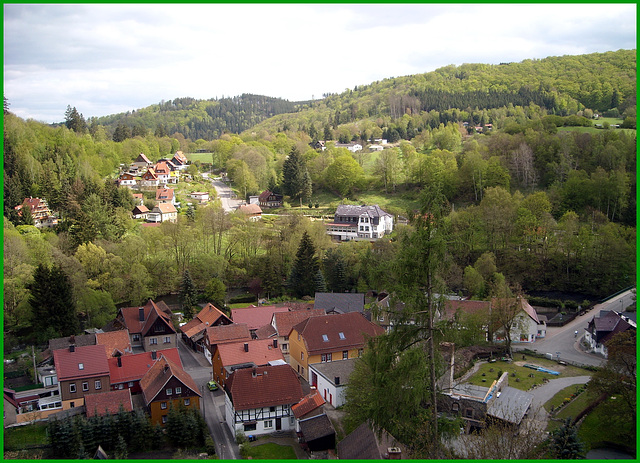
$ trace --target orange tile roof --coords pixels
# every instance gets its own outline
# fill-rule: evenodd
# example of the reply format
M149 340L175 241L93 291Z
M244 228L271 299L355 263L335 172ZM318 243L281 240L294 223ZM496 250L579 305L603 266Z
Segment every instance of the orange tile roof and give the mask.
M279 348L274 348L272 339L254 340L249 341L218 344L217 347L223 366L226 367L247 363L253 363L256 365L267 365L270 361L284 360L282 352ZM248 352L245 352L244 344L248 344Z
M237 370L230 375L226 388L229 392L235 410L245 410L270 406L297 404L303 396L301 384L296 373L287 363L286 365L267 366L255 368L246 368Z
M156 200L171 200L174 196L174 190L170 188L158 188L156 191Z
M384 329L370 322L360 312L347 312L349 313L311 317L295 326L294 329L303 337L309 355L318 354L324 352L331 352L356 348L364 348L367 338L384 334Z
M317 390L315 390L310 394L306 396L298 403L291 408L292 411L295 417L299 419L314 410L323 405L325 401Z
M169 203L160 203L155 206L156 207L163 213L163 214L177 212L177 210L173 204Z
M112 357L118 353L121 355L133 353L130 341L129 333L126 329L102 333L96 333L96 343L105 346L107 355L108 357Z
M127 387L127 389L108 391L100 393L88 394L84 395L86 412L87 417L102 416L109 414L114 415L120 411L120 406L122 406L124 410L129 412L133 410L133 405L130 391Z
M261 214L262 210L259 205L254 203L255 204L241 205L238 209L245 214L249 215L256 214Z
M286 307L266 306L258 306L260 307L255 307L236 309L231 309L233 323L243 323L247 324L250 330L254 330L272 322L271 320L274 313L279 312L286 312L290 309Z
M149 300L146 305L142 307L144 316L144 321L139 321L139 311L140 307L128 307L120 309L126 327L130 333L141 333L144 335L158 318L162 318L165 323L169 328L171 333L176 333L171 322L169 315L160 310L158 306L151 300Z
M108 362L111 384L116 384L139 380L143 377L156 361L153 358L152 352L142 352L144 353L126 355L119 357L120 361L115 357L109 359ZM177 347L155 352L158 359L161 355L169 359L182 369L182 364Z
M249 330L246 324L242 324L232 323L234 324L227 325L211 326L206 329L206 336L208 339L210 345L241 341L250 341L252 338Z
M182 368L172 361L162 355L160 351L159 357L156 361L140 380L140 384L145 402L147 405L154 400L157 395L172 377L177 378L184 386L188 388L196 395L201 396L199 392L196 384L190 375L185 372Z
M208 303L196 316L195 318L180 327L180 329L187 337L191 337L203 331L210 326L214 326L216 324L231 324L232 320L226 315L212 304Z

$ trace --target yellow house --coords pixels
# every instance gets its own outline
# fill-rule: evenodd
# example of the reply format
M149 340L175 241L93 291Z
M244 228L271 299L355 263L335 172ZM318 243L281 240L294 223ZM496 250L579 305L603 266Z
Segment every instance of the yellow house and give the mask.
M295 371L308 381L309 377L308 366L315 363L330 362L359 357L362 353L369 338L384 334L384 329L370 322L360 312L351 312L342 314L314 316L296 325L292 328L289 336L290 364Z

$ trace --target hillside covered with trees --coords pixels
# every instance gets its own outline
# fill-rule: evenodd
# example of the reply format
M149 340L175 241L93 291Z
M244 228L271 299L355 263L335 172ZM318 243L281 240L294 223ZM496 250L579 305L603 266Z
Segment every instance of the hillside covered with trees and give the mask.
M389 241L332 243L321 220L309 221L304 215L331 217L339 203L378 203L397 218L410 218L425 205L425 190L437 188L445 265L438 277L441 288L483 300L506 285L528 291L562 291L579 293L592 301L635 283L636 163L635 101L635 49L600 54L560 57L497 65L454 65L423 75L387 79L312 102L298 103L248 95L205 102L182 98L135 111L87 121L70 104L65 125L50 126L14 116L4 102L4 293L5 347L39 337L48 330L32 291L43 281L67 276L69 295L80 328L107 322L118 304L140 304L147 298L178 291L187 270L201 299L225 302L226 292L250 289L255 295L284 298L300 294L290 281L302 237L308 235L318 259L313 275L331 291L390 290L396 286L392 265L400 258L415 224L399 225ZM179 199L186 201L188 192L207 187L199 174L203 171L226 172L240 197L269 190L285 194L285 206L260 222L250 222L238 214L224 214L219 203L183 209L177 223L148 228L129 216L134 203L130 190L114 185L121 168L143 153L153 162L179 151L198 154L189 171L194 187L179 186ZM59 215L60 224L52 230L36 230L27 214L19 216L15 208L30 196L44 198ZM356 140L365 148L353 153L338 144ZM387 138L382 151L370 151L371 139ZM620 121L617 129L607 121Z

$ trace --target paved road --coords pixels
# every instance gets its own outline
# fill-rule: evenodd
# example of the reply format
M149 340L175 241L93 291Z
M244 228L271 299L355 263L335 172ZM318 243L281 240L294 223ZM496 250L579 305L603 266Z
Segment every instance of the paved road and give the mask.
M231 432L226 423L224 409L225 394L221 389L211 392L206 386L207 382L211 379L212 372L211 367L203 355L194 352L179 338L178 345L181 361L186 372L191 375L199 389L202 396L201 405L201 411L209 429L211 435L215 443L217 455L219 459L240 459L239 449Z
M532 344L514 344L513 347L515 351L523 349L531 349L543 354L551 353L555 359L559 356L560 360L564 360L594 366L601 366L605 361L603 357L599 355L585 352L580 348L580 342L583 337L589 321L595 316L599 314L600 310L612 310L621 311L633 303L632 294L630 290L601 304L597 304L588 312L585 315L579 316L564 326L560 327L547 327L546 338L537 340ZM578 337L575 336L575 331L578 331Z
M212 184L215 188L221 201L223 209L227 212L231 212L237 209L243 202L242 200L232 199L232 191L230 187L222 181L215 179L211 179Z

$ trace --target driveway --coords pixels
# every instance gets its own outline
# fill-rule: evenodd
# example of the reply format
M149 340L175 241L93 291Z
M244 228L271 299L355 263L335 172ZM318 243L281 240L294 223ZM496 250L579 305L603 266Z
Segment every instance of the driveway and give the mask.
M212 375L212 368L203 355L195 352L185 345L180 337L178 343L179 353L184 369L194 380L202 396L201 405L201 411L206 422L216 447L216 452L219 459L240 459L239 449L225 419L225 393L220 389L210 392L206 386Z
M212 185L214 186L221 201L223 209L227 212L231 212L237 209L243 202L242 200L232 198L232 189L225 183L218 179L211 179Z

